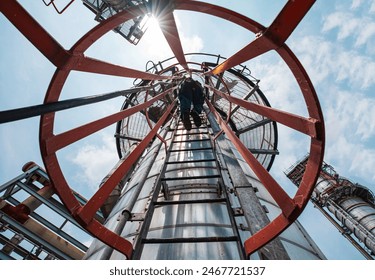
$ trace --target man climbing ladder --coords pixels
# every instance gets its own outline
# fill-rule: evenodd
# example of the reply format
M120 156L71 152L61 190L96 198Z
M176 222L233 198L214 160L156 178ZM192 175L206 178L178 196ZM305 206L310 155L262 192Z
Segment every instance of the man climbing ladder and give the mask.
M186 130L190 130L192 127L190 116L191 115L197 128L201 126L201 119L199 115L203 111L204 96L202 87L199 82L194 80L191 77L187 77L181 85L178 96L180 103L180 108L181 118L183 123ZM191 111L191 106L193 103L193 108Z

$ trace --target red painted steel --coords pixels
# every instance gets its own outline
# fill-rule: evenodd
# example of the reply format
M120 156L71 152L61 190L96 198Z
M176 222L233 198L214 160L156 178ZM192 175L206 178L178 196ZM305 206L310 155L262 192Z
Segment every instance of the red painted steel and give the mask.
M189 71L189 68L186 61L184 53L179 34L173 13L170 11L159 16L158 18L160 27L173 53L177 60L183 68L187 71Z
M263 36L259 36L252 42L232 56L225 60L211 71L206 74L211 75L216 75L249 60L267 52L273 49L267 38Z
M176 0L176 8L187 9L202 12L221 17L232 22L240 25L248 29L256 34L256 38L250 43L232 56L227 59L207 74L216 75L242 63L269 51L276 49L284 44L286 40L296 27L314 3L317 0L304 0L288 1L282 10L270 26L269 28L266 28L252 20L250 20L232 11L219 7L199 2L194 4L185 0Z
M151 105L156 101L159 100L169 93L170 93L176 88L174 87L169 89L153 98L138 105L131 107L127 109L92 122L65 132L55 136L53 136L46 140L45 145L45 152L49 154L53 153L71 144L113 124L139 111L147 108Z
M40 25L17 1L13 0L2 0L0 3L0 10L17 29L40 51L47 59L57 67L61 67L69 56L68 52L47 32Z
M311 140L310 149L310 155L305 173L302 180L303 186L297 192L292 201L284 193L279 187L272 191L275 197L279 191L281 197L275 199L280 202L283 213L261 230L245 241L245 253L250 255L276 237L292 223L300 215L307 203L315 185L323 159L325 138L323 117L317 96L313 86L305 70L294 54L286 45L285 41L315 1L307 1L301 0L289 1L270 27L266 29L261 25L234 12L220 7L196 1L176 0L176 9L187 9L206 13L217 16L230 21L258 34L255 40L243 49L225 61L215 69L207 72L206 74L216 74L269 50L274 49L288 65L300 87L308 110L309 118L304 118L274 109L266 109L262 106L251 104L241 100L235 100L240 104L251 107L249 109L272 118L310 136ZM261 176L266 181L273 181L267 174L262 166L258 166L240 145L246 161L253 163L253 171ZM235 101L232 97L226 96L228 100ZM220 121L223 129L225 123ZM281 26L285 24L290 26Z
M248 149L235 134L231 128L225 122L220 116L213 106L208 101L207 103L208 105L212 113L213 113L221 128L226 135L232 142L259 179L282 210L283 214L287 217L291 215L295 208L294 202L284 190L274 179L263 166L252 154Z
M132 252L132 245L126 240L115 234L100 224L97 220L93 219L96 212L107 198L115 186L144 150L149 144L150 140L155 136L157 131L166 119L175 104L171 104L168 109L148 135L139 144L128 157L116 170L104 185L97 191L84 207L81 206L77 200L72 194L71 190L64 177L57 160L56 154L54 150L48 151L48 149L44 149L42 153L49 176L54 179L52 181L56 190L63 202L71 213L83 227L90 231L92 234L105 243L126 255L130 259ZM147 107L148 103L143 103L134 110L127 111L129 112L135 113ZM41 137L41 143L46 142ZM151 102L155 102L155 98L149 101Z
M276 45L280 46L284 44L288 38L298 25L316 1L317 0L298 0L296 1L288 1L275 19L265 32L264 36L268 38Z
M171 78L171 77L157 75L150 73L137 70L125 67L102 61L82 55L75 55L71 57L70 65L72 63L72 70L82 71L92 73L102 74L122 77L137 78L148 80L161 80Z
M221 7L216 5L198 1L180 0L175 0L174 3L175 9L186 10L204 13L212 15L222 19L227 20L244 28L247 29L253 33L257 33L265 30L265 27L259 23L243 15L223 7Z
M4 0L0 2L0 10L27 39L52 63L58 68L62 70L66 69L68 71L73 70L118 76L151 80L160 80L172 77L161 76L105 62L84 56L83 52L103 35L121 23L123 19L129 19L134 17L134 15L126 14L122 13L123 17L117 16L120 22L112 28L111 21L106 25L106 29L100 25L92 30L89 35L85 36L69 51L64 49L22 6L15 0ZM138 15L143 15L142 10L138 10Z
M226 99L230 102L240 106L277 122L285 125L300 132L312 137L317 137L317 128L319 125L319 121L315 119L311 118L307 118L286 112L270 107L255 103L251 102L228 95L215 88L211 86L210 89L220 96Z
M22 204L19 204L15 206L11 205L7 202L4 200L0 198L0 210L11 217L16 220L22 224L26 222L29 218L30 211L28 207Z
M218 66L206 73L211 74L221 73L230 68L270 50L275 50L287 64L298 82L308 110L309 118L304 118L224 95L229 101L264 115L308 135L311 139L310 154L301 184L295 196L292 200L279 185L254 158L233 133L223 120L215 113L217 119L225 132L233 141L248 163L263 182L282 209L282 213L268 225L245 241L245 251L248 256L266 244L282 232L295 220L305 207L311 194L322 164L324 149L324 121L316 94L308 75L296 57L286 45L285 41L313 4L314 0L297 0L288 2L274 21L268 28L236 12L204 2L185 0L175 0L172 8L200 12L219 17L241 26L256 34L255 40L250 43ZM73 70L151 80L170 79L171 77L156 75L101 61L85 56L84 52L95 42L105 34L124 22L144 13L145 6L141 5L129 8L102 22L84 35L70 50L66 50L50 35L14 0L1 0L0 10L44 56L57 67L46 94L45 103L58 101L63 86L69 74ZM56 151L106 126L134 112L125 110L120 112L56 136L53 134L55 113L49 113L42 116L40 124L40 143L43 160L54 187L67 208L85 228L102 241L130 258L133 250L131 243L110 231L93 218L93 214L100 206L126 169L146 144L151 136L141 142L138 150L121 169L117 170L106 185L96 193L86 206L82 207L76 199L64 177L56 155ZM164 34L179 63L188 70L173 14L169 13L167 24ZM138 111L150 103L144 103L134 111ZM82 134L72 136L79 130L83 130ZM156 133L156 127L153 128L152 133ZM164 119L169 112L163 115Z
M122 163L116 169L107 180L87 203L84 207L80 209L77 213L83 221L87 224L92 220L96 213L98 209L102 206L118 183L126 174L130 168L138 159L149 145L153 138L157 133L159 129L164 123L169 115L171 111L175 106L176 101L169 105L166 111L152 129Z

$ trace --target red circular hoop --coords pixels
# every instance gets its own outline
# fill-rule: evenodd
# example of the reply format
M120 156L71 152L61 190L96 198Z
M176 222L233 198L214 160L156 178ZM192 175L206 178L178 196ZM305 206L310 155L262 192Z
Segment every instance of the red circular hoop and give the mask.
M310 154L301 184L294 198L284 205L286 209L268 225L245 241L245 249L247 256L260 248L276 237L292 223L301 213L309 200L319 173L323 158L324 150L324 124L323 117L315 90L305 70L294 54L286 45L278 45L276 50L280 56L287 64L298 82L308 110L309 118L316 120L313 137L311 135ZM86 229L101 241L126 255L128 259L131 258L133 248L130 242L109 230L93 218L88 219L82 212L82 207L73 194L62 172L55 152L62 147L54 147L54 121L55 113L49 113L42 116L40 124L40 142L42 157L47 171L51 181L62 201L70 212L80 223ZM61 60L63 66L57 69L51 81L45 97L44 103L48 103L58 101L62 89L71 70L85 62L84 52L96 41L105 34L124 22L142 14L142 10L138 7L134 7L117 14L99 24L80 39ZM243 27L254 33L264 32L266 28L254 21L244 16L221 7L202 2L183 0L177 0L173 3L175 9L195 11L204 13L218 17ZM121 76L117 69L103 63L101 67L107 72ZM269 38L268 43L277 45L276 39ZM157 79L157 76L150 74L147 79ZM311 130L310 126L304 129ZM136 77L143 79L145 77Z

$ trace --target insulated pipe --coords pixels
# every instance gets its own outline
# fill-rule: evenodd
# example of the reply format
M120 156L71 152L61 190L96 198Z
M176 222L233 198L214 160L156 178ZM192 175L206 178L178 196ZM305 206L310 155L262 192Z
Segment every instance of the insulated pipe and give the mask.
M358 190L363 190L367 195L372 196L370 192L364 188L356 185L347 180L343 180L335 173L333 176L322 171L317 184L314 190L314 197L321 205L325 205L330 212L346 227L368 248L375 254L375 208L374 204L357 195Z
M345 199L341 202L339 204L333 201L329 201L327 204L327 207L330 212L334 214L337 219L342 222L344 226L348 228L363 244L373 252L371 253L375 255L375 208L362 200L361 198L354 197Z
M312 202L317 209L329 220L342 235L345 238L368 260L373 260L373 258L364 248L360 246L358 242L344 229L342 227L337 221L334 217L333 217L324 209L323 209L321 205L314 200L312 200Z
M151 169L155 160L158 155L161 145L164 143L161 141L158 146L154 152L153 157L146 169L142 174L142 176L139 181L134 192L133 192L131 197L126 206L125 206L118 219L118 223L115 228L113 232L119 235L123 230L127 222L131 219L132 215L132 210L137 200ZM105 260L109 259L114 249L108 245L99 259ZM167 131L166 129L163 137L166 137ZM132 173L134 168L129 172ZM112 205L112 209L113 207L115 205ZM116 203L118 199L117 197Z
M125 184L128 177L129 177L128 174L131 174L134 169L136 165L136 163L134 163L129 171L119 182L113 190L105 202L100 208L105 219L109 216L110 213L117 201ZM134 150L135 146L131 146L130 149L124 157L118 161L116 165L112 168L108 175L104 177L100 184L99 189L106 182L117 169L123 162L132 151Z
M334 216L337 221L343 225L341 227L346 228L361 242L375 255L375 214L374 195L366 188L341 177L335 172L331 166L324 164L321 171L312 195L314 202L321 208L326 207ZM299 178L305 171L306 162L302 160L286 175L298 186L300 183ZM354 245L358 249L359 243ZM348 239L353 244L354 240Z

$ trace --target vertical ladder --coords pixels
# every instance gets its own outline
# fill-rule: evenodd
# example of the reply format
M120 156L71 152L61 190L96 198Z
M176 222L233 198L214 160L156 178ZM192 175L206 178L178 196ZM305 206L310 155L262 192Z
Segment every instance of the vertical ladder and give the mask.
M180 119L176 121L175 127L171 128L172 135L164 166L157 181L155 190L152 198L140 232L140 236L135 244L133 259L230 259L244 259L243 248L230 202L225 189L218 160L216 156L212 135L212 131L205 115L201 115L202 125L198 128L194 127L189 131L185 130Z

